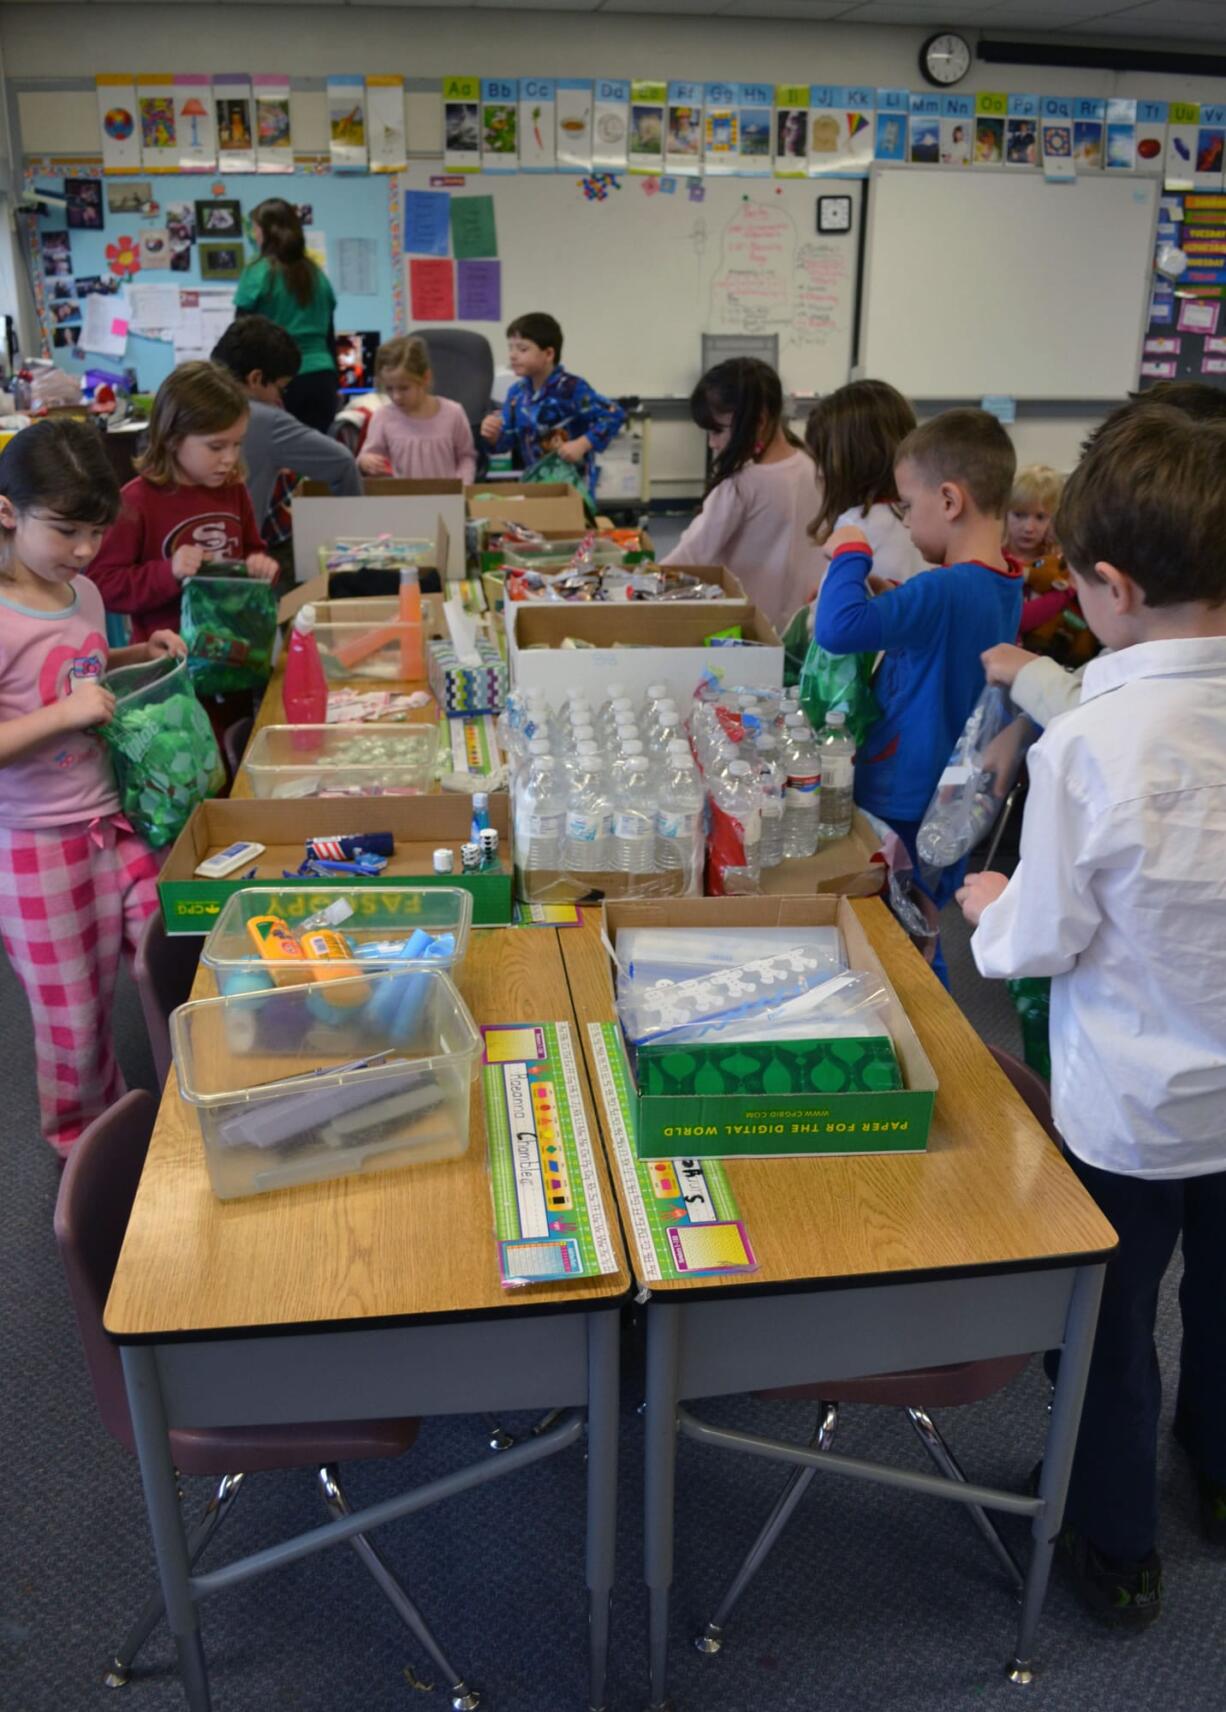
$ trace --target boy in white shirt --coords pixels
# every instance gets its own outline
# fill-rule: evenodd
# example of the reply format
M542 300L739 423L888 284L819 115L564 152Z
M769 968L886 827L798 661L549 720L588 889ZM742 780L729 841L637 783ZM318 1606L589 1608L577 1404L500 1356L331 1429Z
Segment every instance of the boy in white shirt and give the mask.
M1169 407L1138 410L1099 433L1066 487L1056 523L1088 624L1109 650L1085 669L1080 704L1057 718L1029 755L1030 791L1016 873L973 875L957 896L976 932L971 945L980 973L990 977L1052 975L1053 1109L1071 1163L1115 1227L1121 1246L1109 1263L1061 1541L1090 1606L1110 1621L1137 1626L1158 1615L1156 1440L1161 1394L1153 1337L1159 1285L1181 1234L1183 1343L1175 1431L1198 1476L1202 1524L1211 1541L1226 1546L1226 424L1192 421Z

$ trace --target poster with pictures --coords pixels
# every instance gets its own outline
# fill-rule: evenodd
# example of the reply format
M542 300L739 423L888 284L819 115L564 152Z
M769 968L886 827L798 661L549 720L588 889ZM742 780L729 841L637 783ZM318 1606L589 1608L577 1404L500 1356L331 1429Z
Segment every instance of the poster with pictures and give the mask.
M175 121L179 170L183 172L206 172L215 170L217 157L211 82L210 76L197 74L177 74L174 78Z
M230 239L241 240L243 221L240 201L233 199L216 199L212 200L198 200L195 204L195 234L198 239Z
M104 173L135 173L141 166L140 134L137 118L135 79L132 74L104 74L96 77L96 91Z
M703 90L702 84L691 82L671 82L668 86L668 99L665 153L665 169L671 176L697 176L702 168Z
M1040 150L1045 178L1051 181L1068 181L1075 177L1073 154L1073 103L1071 97L1043 97L1040 104Z
M489 78L481 80L481 137L482 167L485 172L514 172L518 164L518 84L516 80L501 78Z
M1107 102L1104 150L1104 170L1111 172L1132 172L1136 170L1136 129L1137 101L1111 97Z
M663 169L667 92L666 83L645 80L631 82L627 159L630 172L658 175Z
M255 114L256 165L258 173L287 173L294 169L289 79L282 75L256 75L253 80L253 95Z
M973 162L974 166L999 166L1004 162L1005 131L1008 97L1004 92L980 92L975 98L975 120Z
M737 172L739 157L739 133L736 86L728 83L711 83L706 85L704 93L704 173L708 176L727 176Z
M1165 101L1138 100L1137 107L1135 141L1136 170L1140 173L1161 177L1165 173L1167 149L1167 121L1168 107Z
M254 172L256 168L252 84L249 76L238 74L218 74L212 80L218 151L218 169L222 174Z
M974 127L974 97L965 95L946 95L941 98L940 161L943 166L966 167L971 164L972 158Z
M1075 98L1073 104L1073 155L1075 171L1079 173L1092 173L1103 170L1104 153L1105 99Z
M589 173L592 169L592 84L588 81L562 79L557 82L556 109L557 160L559 168Z
M67 199L66 222L69 229L88 230L101 230L104 226L102 201L103 195L103 185L100 179L65 178L64 183L64 192Z
M876 90L875 153L877 160L892 162L906 162L908 155L908 139L910 96L908 90L884 89Z
M1038 119L1039 104L1037 95L1013 93L1008 96L1008 107L1005 126L1004 156L1007 167L1036 168L1039 160Z
M366 120L369 166L373 173L390 173L404 170L407 165L404 82L400 75L366 77Z
M813 177L833 173L841 175L866 174L873 160L873 115L874 93L871 89L851 86L814 86L810 88L808 171Z
M446 77L443 82L443 159L445 169L450 172L478 172L481 164L480 99L480 79L476 77Z
M1180 192L1193 190L1196 158L1200 127L1200 105L1195 103L1171 102L1169 109L1169 123L1167 137L1166 188Z
M331 165L334 172L366 171L368 164L365 79L359 75L337 75L326 79Z
M1201 104L1194 178L1194 189L1199 192L1211 192L1221 189L1223 182L1223 155L1226 148L1226 106L1219 104Z
M140 129L142 170L160 173L178 171L180 166L180 150L178 146L175 93L173 80L157 76L141 77L137 81L137 104Z
M923 165L940 164L940 127L941 97L934 93L911 93L910 100L909 158L912 164Z
M738 85L739 172L744 175L765 176L770 174L773 158L773 87L765 84L743 83Z
M43 273L48 279L70 278L73 273L69 232L65 228L41 232L41 246Z
M774 174L778 177L804 177L808 172L809 85L780 84L775 87Z
M630 80L598 78L593 87L593 166L596 171L624 171L628 163Z
M520 79L519 134L519 162L521 171L553 171L556 166L556 85L553 79L528 77Z

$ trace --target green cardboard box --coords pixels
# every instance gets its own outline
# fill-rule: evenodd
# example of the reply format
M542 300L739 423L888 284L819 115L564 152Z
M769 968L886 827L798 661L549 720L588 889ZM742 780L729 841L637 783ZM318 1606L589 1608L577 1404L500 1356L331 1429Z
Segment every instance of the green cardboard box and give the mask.
M816 896L807 898L758 897L606 903L606 935L615 950L618 932L629 927L716 927L840 926L852 967L877 974L891 999L885 1017L903 1084L901 1088L867 1088L862 1062L871 1042L833 1041L811 1061L818 1070L811 1092L647 1093L661 1085L658 1049L650 1050L641 1085L635 1083L636 1151L639 1158L816 1156L925 1151L938 1080L846 897ZM836 1048L844 1049L847 1075L840 1075ZM746 1065L743 1081L760 1086Z
M471 801L467 796L444 794L409 797L340 798L305 800L211 799L198 806L169 852L159 877L159 897L168 934L208 934L227 897L251 884L279 882L303 861L307 837L381 831L392 831L397 846L384 871L369 879L340 877L333 883L385 889L399 885L461 887L473 896L473 926L506 925L513 919L508 800L505 792L493 792L489 804L490 823L500 834L499 867L467 874L460 872L459 846L470 839ZM204 859L241 840L259 841L267 848L254 864L256 874L244 880L245 869L221 880L195 877L194 869ZM444 845L455 851L455 873L437 876L432 869L433 850Z

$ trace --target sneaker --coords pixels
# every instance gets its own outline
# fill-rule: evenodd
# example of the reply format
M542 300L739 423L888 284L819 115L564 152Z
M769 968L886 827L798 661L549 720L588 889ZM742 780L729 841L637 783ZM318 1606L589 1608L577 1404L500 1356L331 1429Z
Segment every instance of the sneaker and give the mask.
M1217 1547L1226 1548L1226 1484L1212 1480L1197 1467L1191 1446L1191 1437L1185 1420L1177 1410L1172 1427L1173 1436L1189 1456L1197 1482L1199 1519L1202 1533L1209 1542Z
M1132 1631L1148 1626L1161 1615L1162 1573L1160 1558L1155 1550L1140 1562L1114 1565L1102 1556L1092 1543L1074 1529L1066 1525L1057 1540L1057 1551L1070 1570L1080 1596L1094 1614L1109 1625Z

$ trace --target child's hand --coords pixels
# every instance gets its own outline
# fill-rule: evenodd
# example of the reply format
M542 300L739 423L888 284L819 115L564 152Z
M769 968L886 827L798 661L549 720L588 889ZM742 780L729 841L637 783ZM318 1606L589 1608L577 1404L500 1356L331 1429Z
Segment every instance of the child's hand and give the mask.
M113 716L116 703L115 695L93 679L74 680L71 694L56 703L64 730L84 730L90 727L109 723Z
M204 559L204 549L194 545L183 545L176 550L171 561L172 574L179 580L184 580L198 573Z
M563 442L557 449L558 453L566 462L577 465L583 462L591 450L590 440L585 436L581 436L577 439Z
M161 629L151 633L147 641L148 656L150 660L171 656L182 659L187 657L187 645L178 633L165 629Z
M501 412L496 411L488 414L483 418L480 428L481 437L488 442L495 443L501 434L503 420Z
M1040 656L1013 644L1003 643L982 652L981 660L988 684L998 684L1010 689L1021 670Z
M358 467L365 474L376 476L390 476L394 473L389 459L379 453L362 451L358 456Z
M844 525L832 533L822 545L821 549L827 558L831 558L842 547L853 546L871 555L871 546L862 530L854 525Z
M988 871L969 875L965 883L955 894L955 900L961 907L966 921L973 926L978 926L984 910L1001 896L1007 887L1009 879L1004 874Z
M264 582L271 583L278 577L280 567L275 559L262 552L253 552L246 557L246 565L251 576Z

